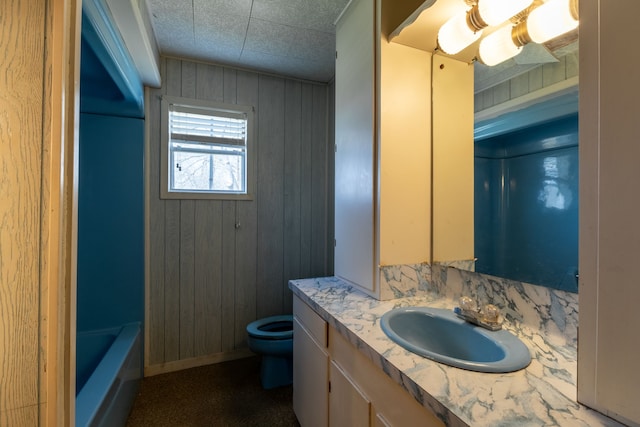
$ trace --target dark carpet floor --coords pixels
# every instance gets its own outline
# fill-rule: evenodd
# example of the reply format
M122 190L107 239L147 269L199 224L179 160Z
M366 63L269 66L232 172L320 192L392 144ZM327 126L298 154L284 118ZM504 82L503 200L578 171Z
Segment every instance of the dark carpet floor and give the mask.
M299 426L292 408L292 386L287 386L269 390L261 389L259 377L259 357L250 357L181 371L144 378L127 423L127 427L192 426L279 426L286 427Z

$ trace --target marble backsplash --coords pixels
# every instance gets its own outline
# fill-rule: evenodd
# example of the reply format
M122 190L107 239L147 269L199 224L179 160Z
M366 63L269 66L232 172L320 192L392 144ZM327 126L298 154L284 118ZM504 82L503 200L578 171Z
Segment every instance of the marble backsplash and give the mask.
M443 264L417 264L380 267L380 300L417 296L427 293L455 301L464 295L474 298L481 305L491 303L497 306L507 321L518 329L522 327L546 331L557 338L560 344L575 347L577 343L578 315L578 294L566 292L539 286L477 273L469 270L473 268L473 261L462 261Z
M380 289L379 300L385 300L415 296L432 291L433 288L430 286L432 274L432 264L424 263L417 264L393 265L380 266L379 271L379 277ZM438 263L437 266L446 266L468 271L474 271L475 267L475 260L464 260L460 261L451 261L444 263Z
M387 300L421 295L432 291L431 280L432 275L431 270L431 265L426 263L420 264L381 266L379 270L380 280L380 300Z

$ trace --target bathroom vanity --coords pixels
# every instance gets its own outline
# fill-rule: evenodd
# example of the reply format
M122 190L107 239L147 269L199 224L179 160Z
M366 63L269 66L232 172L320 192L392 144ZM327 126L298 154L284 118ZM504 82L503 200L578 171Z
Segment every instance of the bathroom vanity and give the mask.
M289 281L294 295L294 409L302 427L331 425L372 426L398 425L455 426L535 425L554 426L616 426L620 424L576 402L576 346L567 345L554 333L544 334L524 323L512 324L508 322L503 326L521 339L531 351L532 363L526 368L512 373L479 373L444 365L409 352L392 342L380 328L380 318L391 309L408 306L426 306L451 309L457 303L448 296L431 293L385 301L376 300L335 277Z
M411 425L418 419L424 426L442 426L442 422L435 417L433 413L419 403L403 390L401 386L386 375L370 360L355 347L334 325L329 323L298 296L294 296L294 410L302 426L371 426Z

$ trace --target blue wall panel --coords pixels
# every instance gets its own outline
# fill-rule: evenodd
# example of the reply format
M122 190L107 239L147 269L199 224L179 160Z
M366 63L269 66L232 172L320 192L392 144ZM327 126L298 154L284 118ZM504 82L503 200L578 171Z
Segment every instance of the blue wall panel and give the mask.
M77 329L83 331L113 327L136 321L142 322L144 315L144 200L143 164L144 144L144 119L87 114L81 114L80 121L78 234L78 252Z
M81 63L81 88L80 111L85 112L130 117L144 117L143 87L134 65L117 28L111 22L109 13L105 3L99 0L91 0L83 2L82 24Z
M521 131L488 139L476 144L475 175L475 237L476 271L488 274L569 291L577 292L578 228L578 142L577 116L567 118Z

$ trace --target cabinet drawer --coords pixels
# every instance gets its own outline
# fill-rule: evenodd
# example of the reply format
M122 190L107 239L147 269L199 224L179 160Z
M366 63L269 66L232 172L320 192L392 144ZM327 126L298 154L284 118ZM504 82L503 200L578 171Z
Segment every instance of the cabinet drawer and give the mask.
M293 311L294 315L305 328L313 338L320 346L325 348L328 346L327 331L327 323L312 309L298 297L294 295L293 304Z

